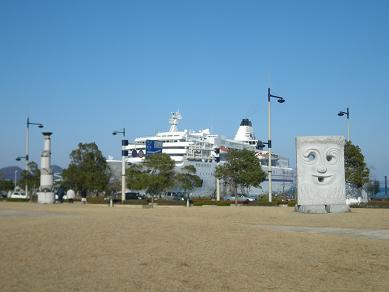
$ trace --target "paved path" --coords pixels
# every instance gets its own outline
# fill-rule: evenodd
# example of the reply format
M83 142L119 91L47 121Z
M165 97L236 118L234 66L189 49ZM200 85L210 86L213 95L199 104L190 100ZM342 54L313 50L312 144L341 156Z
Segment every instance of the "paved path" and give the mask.
M353 237L366 237L370 239L389 240L389 230L385 229L358 229L344 228L322 227L312 227L298 226L276 225L255 225L262 229L278 231L294 232L307 233L324 234L331 235L348 236Z

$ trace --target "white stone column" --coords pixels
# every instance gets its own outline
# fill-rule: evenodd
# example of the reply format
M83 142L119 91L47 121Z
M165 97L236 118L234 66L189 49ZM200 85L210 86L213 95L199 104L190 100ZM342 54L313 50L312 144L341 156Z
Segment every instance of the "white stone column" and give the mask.
M54 203L53 180L53 172L51 166L51 138L52 132L43 132L44 144L44 149L41 155L41 169L40 186L38 194L38 203Z

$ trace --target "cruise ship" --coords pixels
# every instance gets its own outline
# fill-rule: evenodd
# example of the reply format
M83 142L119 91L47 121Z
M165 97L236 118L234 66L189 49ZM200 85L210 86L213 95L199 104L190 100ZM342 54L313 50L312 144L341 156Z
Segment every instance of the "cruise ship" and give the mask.
M263 143L255 138L251 120L246 118L242 120L234 138L229 139L217 134L212 134L209 128L197 131L188 130L180 131L178 128L178 124L182 117L179 112L172 112L169 120L170 128L168 132L160 132L153 136L141 137L137 138L122 149L128 151L128 155L125 159L127 166L136 163L142 163L146 156L156 152L160 152L168 154L175 163L177 172L181 168L187 165L193 165L196 169L196 173L203 181L202 187L192 190L192 196L203 196L214 197L216 193L216 179L214 175L215 169L218 164L224 162L229 149L248 149L254 152L260 161L262 169L267 173L268 161L268 151L263 150ZM272 165L272 189L274 193L284 193L289 191L294 185L294 181L295 173L294 169L290 168L288 159L282 157L276 154L272 153L271 161ZM260 187L242 191L252 196L256 196L264 194L268 192L268 182L266 179ZM115 177L120 178L121 160L113 160L111 156L107 161L113 171ZM221 195L228 194L229 191L225 185L221 183ZM173 189L172 192L179 192L179 189Z

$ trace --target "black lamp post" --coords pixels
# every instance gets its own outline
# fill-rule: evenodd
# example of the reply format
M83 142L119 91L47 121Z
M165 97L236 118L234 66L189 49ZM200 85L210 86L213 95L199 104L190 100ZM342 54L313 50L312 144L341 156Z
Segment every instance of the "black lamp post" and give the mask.
M16 161L21 161L23 159L27 159L27 157L25 156L18 156L16 159Z
M338 112L338 116L342 116L346 115L347 121L347 138L348 136L347 140L350 141L350 119L349 121L350 115L349 109L348 106L346 112L342 111L340 111Z
M26 155L23 157L18 157L20 158L24 158L26 161L25 170L28 171L29 155L29 131L30 125L34 125L38 127L38 128L42 128L44 127L42 123L30 122L29 117L27 117L26 130ZM26 183L25 190L27 196L28 194L28 187ZM18 161L20 161L19 159ZM32 196L31 197L32 199Z
M122 145L122 170L121 174L122 178L121 180L122 184L122 204L126 203L125 202L126 183L126 172L125 165L126 161L125 160L127 156L128 158L128 150L125 149L126 146L128 146L128 140L124 139L125 137L125 129L124 127L122 131L115 131L111 134L115 135L119 134L123 134Z
M125 137L125 129L124 127L122 131L114 131L112 134L112 135L123 134L123 137Z
M269 154L268 161L268 172L269 190L268 194L269 198L269 202L272 202L272 174L271 155L272 146L271 137L271 98L276 98L278 103L284 103L286 100L282 97L271 94L271 91L269 87L268 89L268 142L262 144L267 144L268 148L268 156Z
M25 159L27 161L28 156L18 156L17 158L16 156L16 161L22 161L20 160ZM26 196L28 196L27 190L28 192L27 180L26 183L25 188ZM28 170L27 165L26 167L26 173ZM15 186L16 188L16 184L15 182ZM16 179L15 180L16 182Z

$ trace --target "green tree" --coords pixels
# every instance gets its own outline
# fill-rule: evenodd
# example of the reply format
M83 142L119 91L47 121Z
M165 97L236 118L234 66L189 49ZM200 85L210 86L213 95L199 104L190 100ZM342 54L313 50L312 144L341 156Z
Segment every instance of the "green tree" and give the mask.
M14 187L14 183L10 180L4 179L0 179L0 191L8 191L13 190L15 186Z
M148 185L148 181L149 177L148 173L144 167L143 164L133 164L128 168L126 170L126 179L127 187L132 190L146 190Z
M139 190L141 189L145 189L146 193L150 194L152 199L152 204L154 201L154 196L158 195L166 191L173 186L175 182L174 177L174 170L175 164L169 155L162 153L158 153L146 157L143 164L134 165L130 167L127 176L127 186L131 189Z
M198 187L202 186L203 182L200 177L195 174L196 172L196 168L192 165L188 165L183 168L182 172L176 174L175 178L176 182L176 184L184 190L184 193L187 199L187 203L189 206L189 195L188 191Z
M24 186L27 184L29 189L35 191L39 188L40 184L40 175L41 173L39 168L38 167L37 163L33 162L35 161L30 161L28 164L28 171L24 170L21 173L21 178L19 182L19 185Z
M97 193L105 190L108 184L111 173L106 161L98 147L95 143L79 143L78 148L72 151L70 155L70 163L68 168L63 171L63 175L64 185L77 191L81 191L82 195L90 192Z
M14 182L13 182L10 180L4 178L2 173L0 171L0 191L9 191L14 189L15 187Z
M220 165L216 167L215 173L215 177L223 180L233 188L236 195L238 187L244 188L255 187L259 187L261 182L265 181L266 175L262 169L259 160L252 151L244 149L245 150L230 150L226 157L226 163ZM235 204L237 204L237 196L235 196Z
M369 170L366 165L364 157L361 150L359 146L351 144L351 141L347 141L345 145L344 151L345 163L345 178L346 182L351 184L355 186L355 187L359 189L369 181Z

